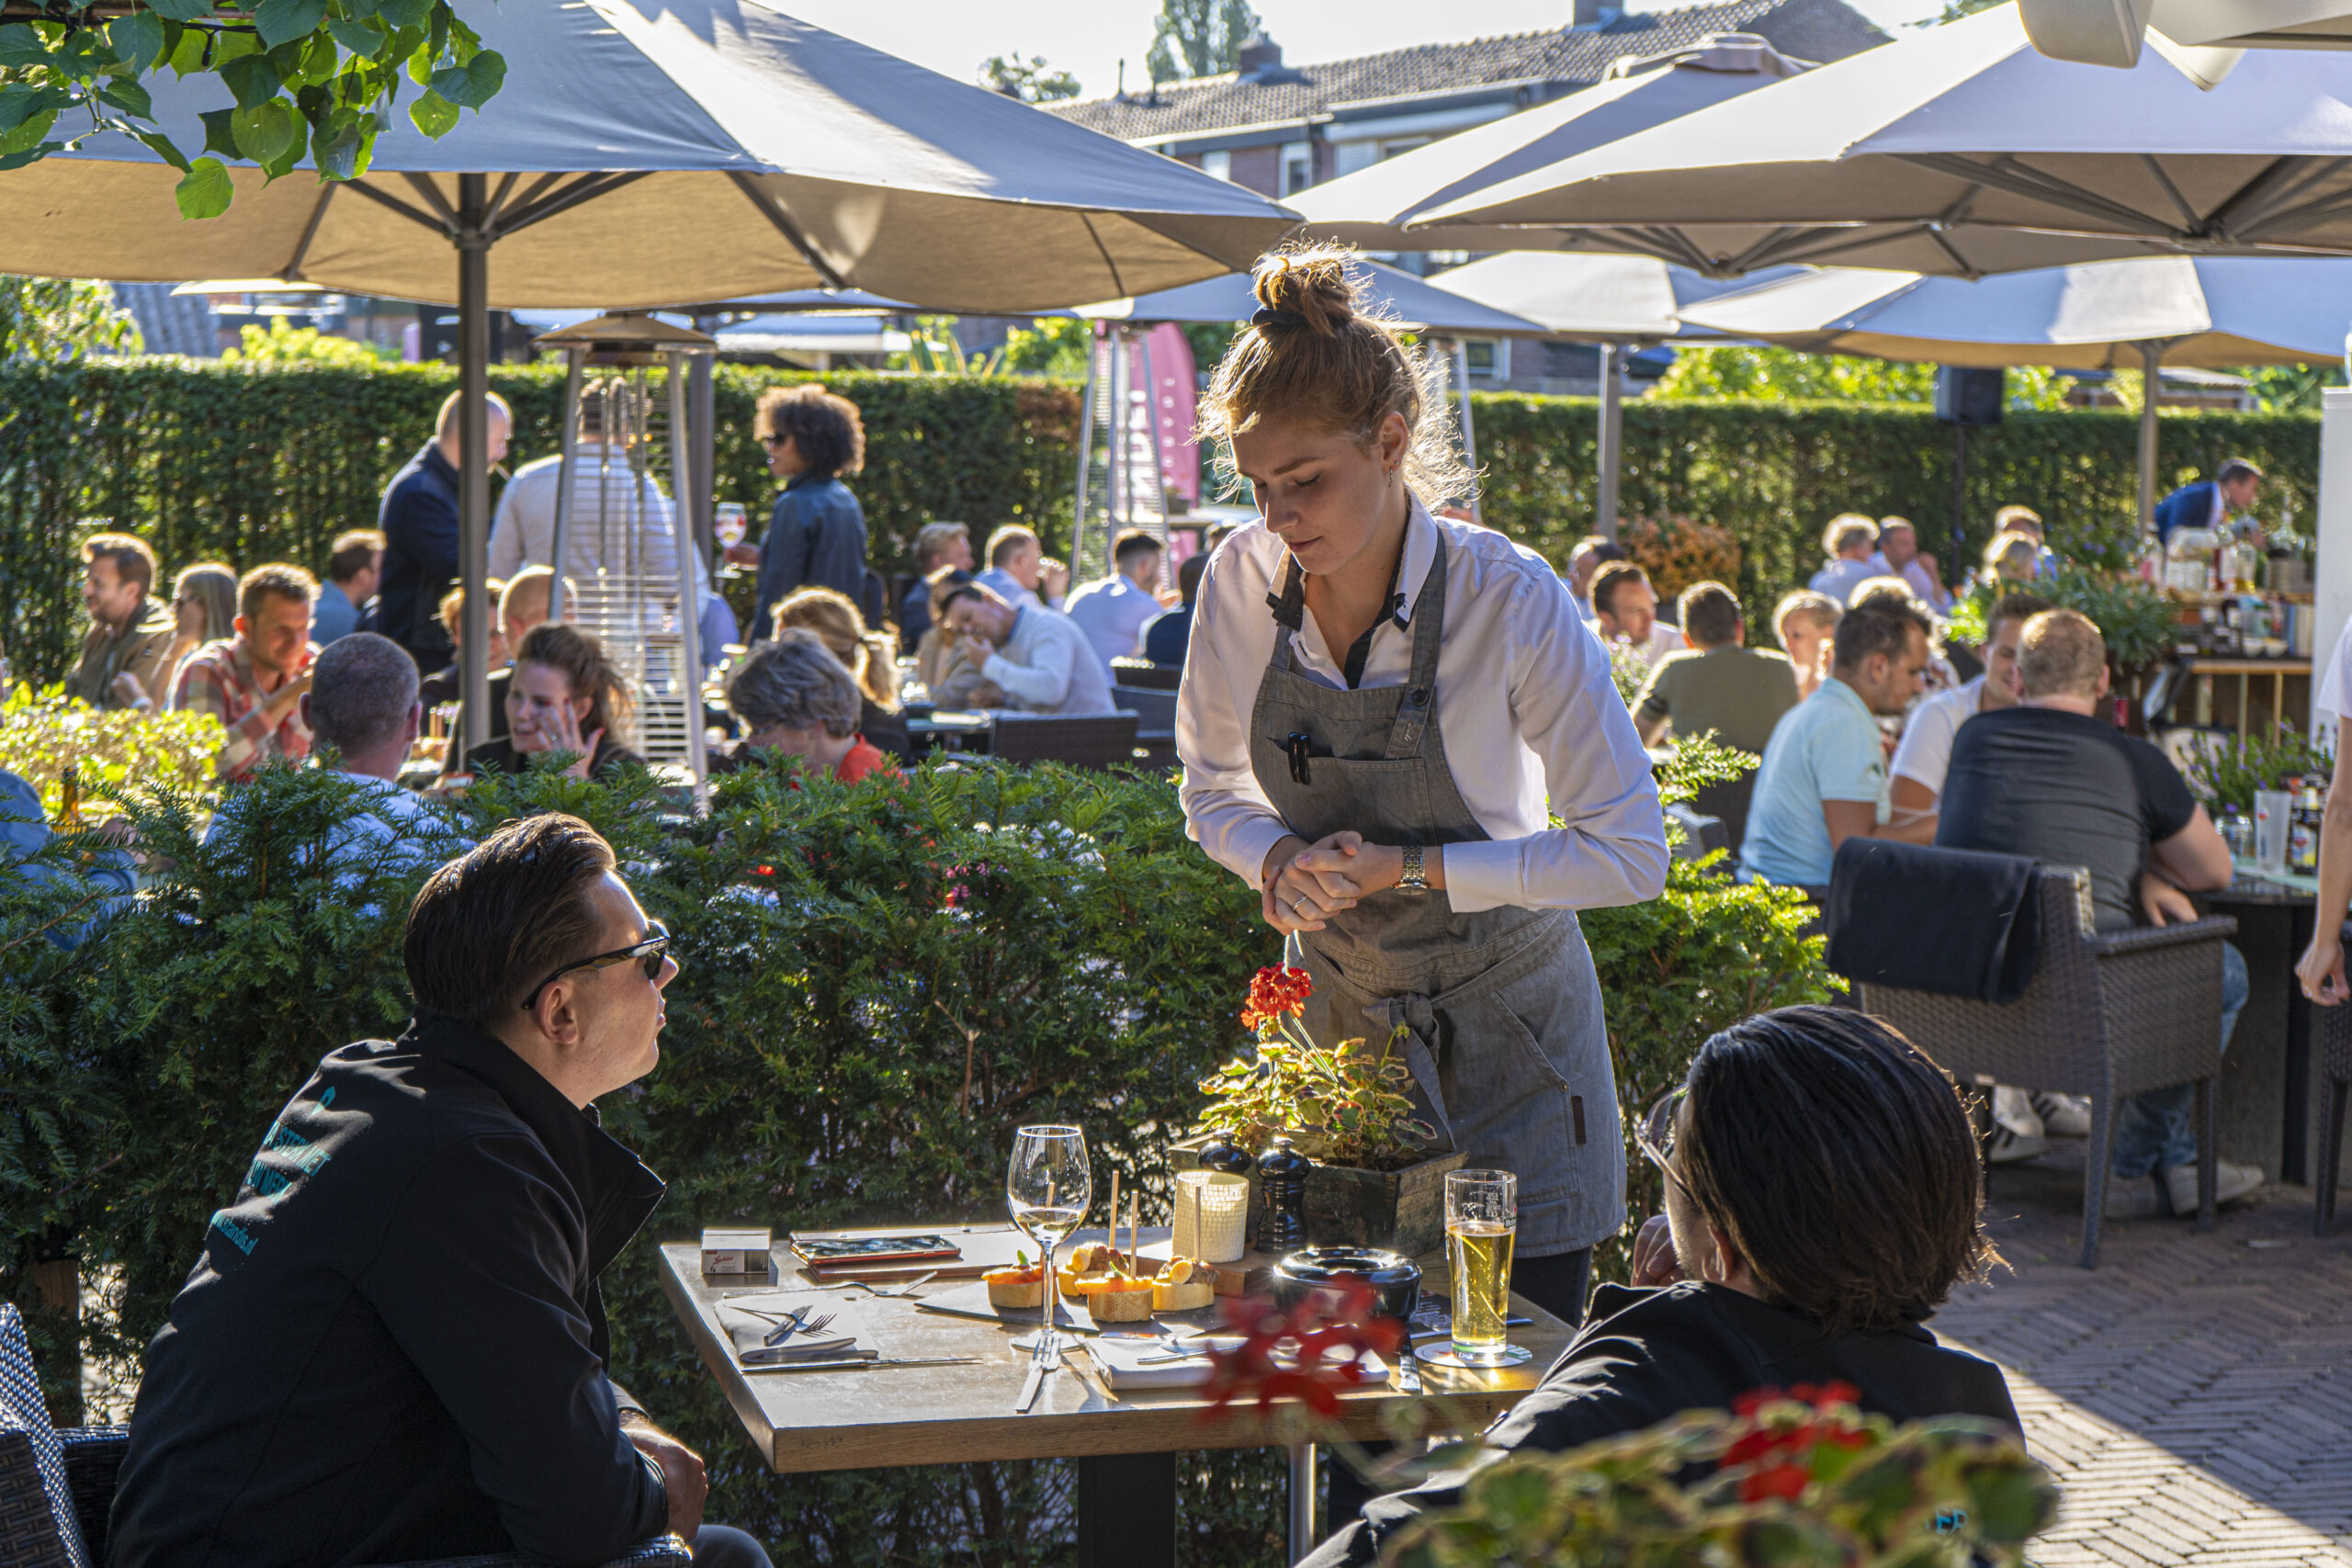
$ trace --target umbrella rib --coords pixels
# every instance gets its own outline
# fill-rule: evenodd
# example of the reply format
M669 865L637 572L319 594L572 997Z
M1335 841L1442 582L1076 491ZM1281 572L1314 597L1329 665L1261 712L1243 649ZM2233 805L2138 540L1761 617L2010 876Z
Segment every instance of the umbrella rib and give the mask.
M521 177L519 172L510 172L504 175L487 206L483 220L485 228L494 229L501 210L513 189Z
M816 251L799 228L769 192L761 186L753 175L741 171L730 171L730 177L746 197L768 220L773 227L794 246L830 288L844 288L849 287L838 271Z
M407 182L439 217L444 227L454 235L460 227L458 217L428 175L412 172L404 175Z
M1729 270L1744 273L1756 267L1761 258L1770 254L1773 249L1802 231L1785 225L1777 227L1761 239L1726 264Z
M1127 288L1121 277L1118 267L1096 229L1091 213L1080 211L1079 215L1110 273L1114 288L1111 299L1124 299L1128 297Z
M318 198L303 231L286 265L278 276L287 282L300 281L300 270L321 225L330 200L339 182L322 180Z
M2152 216L2007 158L1994 165L1981 165L1957 154L1924 153L1889 154L1898 161L1952 177L1970 180L2087 215L2129 223L2136 232L2154 225L2176 239L2189 237Z
M2298 206L2290 205L2346 165L2343 158L2281 160L2216 209L2211 223L2217 231L2230 236L2249 239L2274 224L2296 221L2315 213L2323 215L2342 202L2346 193L2340 191ZM2291 163L2296 165L2291 178L2278 175L2281 166Z
M2185 228L2194 229L2199 221L2197 213L2185 198L2155 156L2148 153L2142 153L2141 162L2176 209Z
M521 207L503 223L495 228L496 236L503 237L558 215L572 208L648 176L652 170L588 174L537 202Z
M363 181L356 180L345 183L349 189L424 227L445 234L448 232L447 226L433 216Z

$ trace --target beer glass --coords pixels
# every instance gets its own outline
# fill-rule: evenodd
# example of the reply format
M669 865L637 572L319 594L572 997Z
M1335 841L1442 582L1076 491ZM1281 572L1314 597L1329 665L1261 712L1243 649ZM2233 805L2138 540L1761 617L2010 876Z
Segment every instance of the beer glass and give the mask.
M1516 1224L1516 1177L1502 1170L1463 1169L1446 1175L1445 1207L1452 1300L1451 1346L1457 1360L1471 1366L1492 1368L1529 1360L1532 1351L1509 1344L1506 1328Z

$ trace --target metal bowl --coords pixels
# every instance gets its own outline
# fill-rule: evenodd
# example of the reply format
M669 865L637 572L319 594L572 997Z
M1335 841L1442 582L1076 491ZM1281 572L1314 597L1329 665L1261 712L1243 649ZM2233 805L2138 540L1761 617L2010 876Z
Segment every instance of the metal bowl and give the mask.
M1272 1272L1272 1289L1276 1306L1286 1311L1318 1294L1327 1311L1339 1305L1347 1281L1359 1280L1372 1286L1376 1294L1376 1314L1409 1320L1418 1303L1422 1276L1419 1267L1408 1258L1391 1251L1344 1246L1308 1248L1286 1255Z

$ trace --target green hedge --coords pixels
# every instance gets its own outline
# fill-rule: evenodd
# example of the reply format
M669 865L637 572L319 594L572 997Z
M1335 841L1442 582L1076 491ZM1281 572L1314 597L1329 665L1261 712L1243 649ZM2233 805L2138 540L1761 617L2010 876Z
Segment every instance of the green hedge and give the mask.
M82 632L74 544L92 518L109 518L148 537L169 571L197 559L221 558L243 567L279 558L320 570L335 533L375 524L382 486L430 435L438 404L455 386L455 372L440 365L360 370L153 360L0 369L0 636L18 674L45 682L62 677ZM979 536L999 522L1027 521L1051 536L1067 528L1078 394L1064 385L1029 381L848 375L820 377L722 366L715 377L718 501L740 501L763 519L777 488L751 434L755 400L767 386L818 378L860 405L869 442L866 472L854 481L867 514L877 565L904 570L914 533L934 519L967 520ZM563 381L555 367L495 367L491 385L514 405L519 428L509 467L555 451Z

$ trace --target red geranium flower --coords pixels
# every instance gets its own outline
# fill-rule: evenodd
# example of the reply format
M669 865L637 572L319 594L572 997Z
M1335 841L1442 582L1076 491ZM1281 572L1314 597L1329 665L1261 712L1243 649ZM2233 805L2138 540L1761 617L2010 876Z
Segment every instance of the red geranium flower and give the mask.
M1227 1324L1241 1331L1243 1342L1228 1350L1210 1350L1211 1371L1203 1387L1213 1401L1199 1417L1210 1421L1236 1401L1252 1401L1262 1413L1282 1398L1297 1398L1320 1416L1336 1416L1340 1390L1362 1383L1365 1374L1363 1362L1366 1354L1393 1355L1405 1337L1404 1325L1393 1319L1370 1316L1375 1292L1363 1280L1350 1280L1336 1310L1328 1315L1317 1308L1313 1298L1288 1312L1278 1312L1268 1301L1237 1297L1223 1302Z
M1852 1420L1859 1390L1839 1381L1822 1385L1798 1384L1789 1389L1763 1388L1740 1396L1733 1402L1735 1414L1757 1425L1727 1448L1722 1461L1727 1467L1752 1467L1740 1483L1741 1500L1751 1503L1774 1498L1794 1501L1800 1497L1812 1479L1811 1456L1822 1445L1855 1450L1868 1445L1869 1438Z
M1245 1026L1255 1031L1277 1021L1283 1015L1302 1012L1305 1000L1311 995L1311 982L1307 972L1284 965L1261 968L1251 980L1248 1002L1240 1016Z

